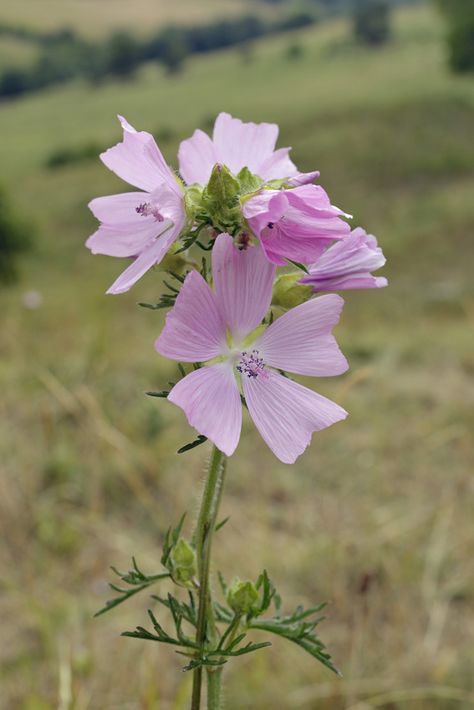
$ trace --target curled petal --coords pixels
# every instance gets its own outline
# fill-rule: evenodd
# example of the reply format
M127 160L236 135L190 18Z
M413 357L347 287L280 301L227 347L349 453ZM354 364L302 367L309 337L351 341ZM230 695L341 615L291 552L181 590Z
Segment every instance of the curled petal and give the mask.
M378 247L376 238L372 235L368 235L362 228L356 228L351 234L327 249L309 269L309 275L303 278L301 282L312 286L317 291L340 290L370 288L379 288L387 285L387 280L383 277L374 277L370 272L379 269L384 265L386 260L380 247Z
M239 391L231 366L226 362L200 368L192 372L177 383L173 388L168 396L169 400L181 408L185 413L189 423L193 427L201 434L207 437L222 451L229 456L233 454L237 446L240 436L242 420L242 408Z
M152 192L160 183L165 182L169 188L178 193L180 189L176 178L165 161L152 135L143 131L137 132L123 117L119 117L124 133L122 142L102 153L100 157L106 166L126 182L148 192Z
M213 280L219 307L229 328L236 340L246 336L260 324L267 311L271 301L275 267L268 262L260 246L250 246L243 250L239 250L234 244L232 237L227 234L220 234L215 242L212 253L212 262Z
M288 311L269 326L255 345L260 352L266 363L276 368L298 374L313 376L332 376L341 374L348 369L347 360L341 352L331 330L338 322L344 302L340 296L329 294L318 298L314 298Z
M217 303L216 296L201 275L197 271L193 271L188 274L172 309L167 315L164 329L155 344L156 350L161 354L171 359L186 362L200 362L210 360L223 354L226 350L226 327Z
M262 437L273 452L282 462L292 464L300 456L310 443L312 434L346 418L347 412L335 403L299 384L275 372L268 370L265 374L254 378L242 376L243 389L250 415Z

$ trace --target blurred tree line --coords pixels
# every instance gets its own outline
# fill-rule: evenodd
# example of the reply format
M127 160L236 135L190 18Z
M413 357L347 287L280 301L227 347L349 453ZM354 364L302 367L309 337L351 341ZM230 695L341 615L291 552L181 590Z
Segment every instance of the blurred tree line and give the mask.
M171 25L164 27L147 39L138 39L126 31L117 31L100 44L86 41L71 30L65 29L52 33L44 33L6 25L0 26L0 34L9 34L37 43L40 48L39 58L29 67L12 67L4 69L0 76L0 97L11 98L77 77L83 77L93 82L98 82L109 76L124 78L131 77L142 62L158 61L170 72L176 72L181 69L186 58L191 54L207 52L248 42L262 36L291 30L306 26L315 21L314 15L307 12L295 12L273 20L264 20L258 16L250 15L228 20L217 20L202 26L185 26Z
M474 0L435 0L438 6L441 10L447 21L448 27L448 36L447 36L449 55L449 62L452 69L458 72L466 72L474 70Z

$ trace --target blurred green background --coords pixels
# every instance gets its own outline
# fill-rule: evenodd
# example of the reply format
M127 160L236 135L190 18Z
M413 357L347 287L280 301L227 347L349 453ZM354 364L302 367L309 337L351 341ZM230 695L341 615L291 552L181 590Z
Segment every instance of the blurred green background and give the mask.
M175 365L159 357L152 348L164 316L137 307L138 300L153 301L160 295L160 272L151 272L126 296L103 295L123 266L117 259L90 255L83 242L96 226L86 204L92 197L129 189L99 163L98 152L120 140L117 112L137 127L153 132L170 163L175 166L178 143L198 126L208 131L221 109L247 120L279 122L281 146L293 145L293 159L302 170L320 169L322 183L335 202L378 237L388 259L389 289L349 294L337 337L352 366L345 376L311 384L349 410L349 420L314 437L312 445L293 468L279 464L247 420L240 447L231 461L222 514L232 518L215 543L216 566L228 576L255 577L265 566L289 604L329 601L328 617L320 631L344 677L339 680L297 648L276 640L273 648L233 662L226 671L226 708L333 710L465 709L474 707L473 519L472 487L474 264L474 99L472 23L453 19L454 0L442 14L434 3L381 3L280 0L3 0L0 9L0 306L0 518L1 708L7 710L176 710L187 707L191 678L179 672L182 662L170 649L119 637L119 632L146 623L146 595L95 621L91 616L106 600L108 566L127 568L133 553L146 571L156 571L164 532L187 509L191 529L207 454L204 446L178 457L174 452L194 437L181 412L164 401L146 398L145 390L162 388L175 374ZM472 0L461 0L458 10L472 10Z

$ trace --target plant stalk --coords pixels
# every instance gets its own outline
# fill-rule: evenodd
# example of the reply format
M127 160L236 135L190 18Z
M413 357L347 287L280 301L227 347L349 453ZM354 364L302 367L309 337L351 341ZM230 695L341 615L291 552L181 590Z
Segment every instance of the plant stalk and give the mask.
M212 609L209 579L212 541L217 519L224 481L226 462L225 455L214 446L210 460L208 473L203 493L195 534L195 541L197 554L199 585L199 602L196 641L199 646L199 656L204 655L208 641L214 641L216 637L215 621ZM221 669L213 670L208 675L208 710L220 710L220 687ZM194 670L191 710L200 710L202 683L202 665Z

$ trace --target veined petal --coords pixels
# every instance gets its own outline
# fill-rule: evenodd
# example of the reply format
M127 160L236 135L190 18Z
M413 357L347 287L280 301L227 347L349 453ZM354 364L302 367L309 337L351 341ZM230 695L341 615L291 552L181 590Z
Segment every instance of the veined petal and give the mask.
M214 165L218 162L216 156L214 144L208 135L201 130L197 129L193 134L192 137L181 142L178 153L179 165L179 169L180 173L188 185L195 183L205 186L208 182Z
M153 266L161 261L177 236L175 227L171 221L164 221L158 225L164 230L160 236L141 252L135 260L118 278L107 291L107 294L119 294L127 291Z
M226 113L220 113L216 120L213 135L213 142L215 147L217 160L225 165L236 175L243 167L247 167L252 173L259 174L258 169L263 162L273 154L278 134L278 126L274 124L263 123L259 124L251 123L245 123L238 119L232 117Z
M140 192L130 192L94 198L88 205L94 216L100 221L108 224L135 223L139 226L146 220L151 218L144 218L137 213L137 208L139 205L147 202L149 198L148 193Z
M201 434L207 437L222 451L228 456L233 454L237 446L240 436L242 420L242 408L238 386L231 367L230 363L220 363L200 368L192 372L177 383L168 395L168 399L183 410L190 425L196 429Z
M124 131L122 142L102 153L100 157L106 166L125 181L148 192L152 192L163 180L174 192L180 192L180 188L174 175L164 159L152 135L143 131L137 132L123 117L118 116Z
M86 242L86 246L90 249L93 254L100 254L118 257L135 257L141 254L147 247L151 246L157 236L165 229L171 226L171 221L158 223L154 221L143 220L143 223L132 222L120 224L103 224L90 236Z
M173 307L167 316L164 328L155 345L156 350L165 357L186 362L200 362L210 360L223 354L226 350L226 327L217 303L216 296L201 275L195 271L191 271L187 276Z
M347 360L341 352L331 331L338 322L344 302L340 296L329 294L308 301L288 311L269 326L253 346L258 349L266 364L293 373L311 376L332 376L341 374L348 369Z
M260 246L250 246L244 250L239 250L234 244L232 237L228 234L221 234L217 238L212 251L212 266L214 287L221 312L235 339L244 337L260 324L267 311L271 301L275 267L268 262Z
M296 175L298 171L296 167L289 157L290 148L286 147L277 150L263 161L258 168L257 173L263 180L281 179Z
M250 415L262 437L273 452L283 463L293 463L309 444L313 432L318 431L346 418L347 412L334 402L279 374L269 370L264 375L253 378L242 376L243 390Z

